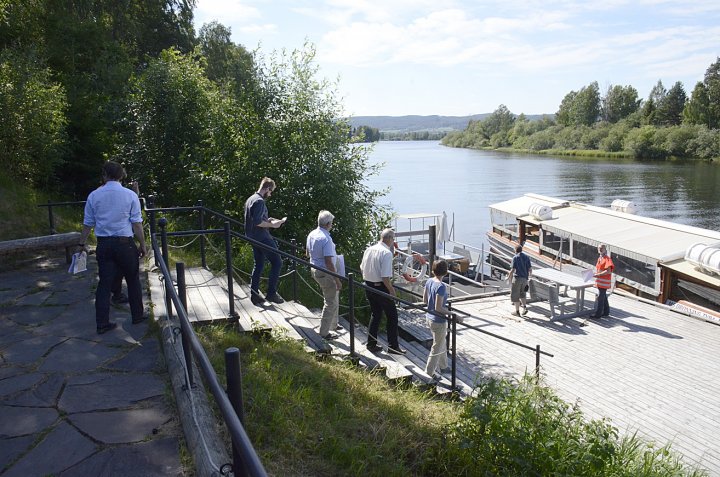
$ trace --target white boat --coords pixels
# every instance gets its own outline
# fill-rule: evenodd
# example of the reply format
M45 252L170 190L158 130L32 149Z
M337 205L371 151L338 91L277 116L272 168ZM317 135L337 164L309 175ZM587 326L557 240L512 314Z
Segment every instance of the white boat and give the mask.
M520 197L490 205L492 229L487 234L493 258L508 267L516 245L522 243L525 251L537 266L561 268L579 273L583 270L593 268L597 259L597 247L601 242L607 245L615 266L615 279L618 287L637 296L674 307L684 312L720 323L720 232L635 215L635 205L626 201L615 201L611 209L534 194L526 194Z

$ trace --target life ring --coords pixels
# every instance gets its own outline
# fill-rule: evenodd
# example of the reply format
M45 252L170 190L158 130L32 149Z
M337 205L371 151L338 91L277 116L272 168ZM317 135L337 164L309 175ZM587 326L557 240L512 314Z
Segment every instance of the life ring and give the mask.
M410 283L422 282L427 274L427 269L428 267L426 259L419 253L413 253L407 257L402 268L401 274L406 281ZM416 263L420 265L419 270L414 267Z

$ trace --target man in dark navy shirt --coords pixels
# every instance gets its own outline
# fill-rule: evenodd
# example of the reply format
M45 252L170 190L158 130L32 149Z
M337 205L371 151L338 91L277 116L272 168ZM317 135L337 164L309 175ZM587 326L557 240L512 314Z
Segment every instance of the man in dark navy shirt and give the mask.
M287 218L277 219L269 217L268 209L265 202L272 194L276 187L275 182L268 177L264 177L260 184L259 190L246 200L244 209L245 223L245 231L247 236L272 248L277 250L277 243L270 234L269 229L278 228L284 224ZM257 306L265 301L259 293L259 283L263 271L265 259L270 260L271 268L266 299L274 303L280 303L284 301L277 292L280 273L282 265L282 260L279 254L261 247L253 246L254 267L251 278L251 302Z
M523 309L522 316L528 314L526 303L526 291L528 284L531 271L531 262L528 256L522 252L522 246L518 245L515 250L516 254L513 258L510 273L508 279L511 283L511 302L515 305L515 310L512 314L516 316L520 316L520 304L522 303Z

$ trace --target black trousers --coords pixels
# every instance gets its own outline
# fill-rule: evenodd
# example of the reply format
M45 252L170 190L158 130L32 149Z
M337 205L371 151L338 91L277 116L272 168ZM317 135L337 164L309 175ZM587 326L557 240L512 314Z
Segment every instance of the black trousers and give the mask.
M98 242L96 253L98 264L99 281L96 293L95 307L96 311L96 323L98 327L109 324L109 313L111 291L119 276L125 278L127 284L128 296L132 318L137 319L143 315L142 291L139 274L139 255L137 247L132 237L98 237Z
M608 316L610 312L609 304L607 296L607 289L602 288L598 288L598 295L596 301L595 311L593 316L598 317L604 316Z
M398 315L396 306L394 300L379 295L365 289L366 296L369 302L372 315L369 326L369 333L367 346L372 347L377 346L377 338L383 311L387 318L387 335L390 348L399 349L398 332ZM379 285L371 282L366 282L367 285L385 293L389 292L382 281Z

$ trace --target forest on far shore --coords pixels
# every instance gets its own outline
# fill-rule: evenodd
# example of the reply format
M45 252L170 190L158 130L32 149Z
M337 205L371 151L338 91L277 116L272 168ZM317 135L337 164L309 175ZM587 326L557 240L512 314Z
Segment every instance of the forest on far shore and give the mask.
M579 150L596 151L598 155L624 155L640 159L691 158L710 160L720 157L720 57L706 71L703 81L697 83L689 98L680 81L667 90L661 80L653 87L647 99L641 99L633 86L610 85L602 95L596 81L576 91L571 91L564 97L554 118L544 117L538 120L531 120L522 114L515 116L504 104L483 120L469 122L466 130L447 133L441 143L450 147L471 148L508 148L532 151Z

